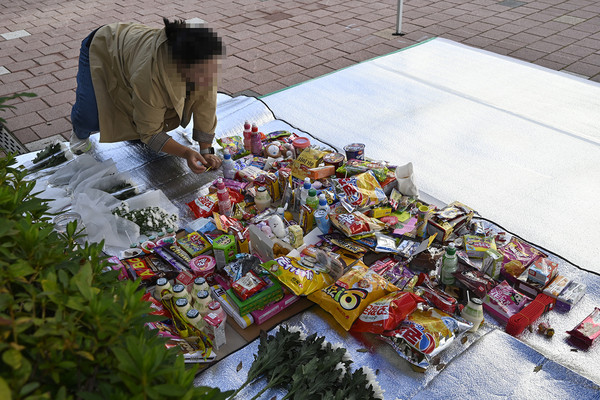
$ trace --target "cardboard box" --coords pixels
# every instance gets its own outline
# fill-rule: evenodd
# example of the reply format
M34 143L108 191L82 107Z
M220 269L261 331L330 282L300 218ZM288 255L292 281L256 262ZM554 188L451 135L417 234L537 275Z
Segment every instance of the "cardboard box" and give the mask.
M528 280L532 282L538 283L545 286L555 277L558 272L558 264L547 259L543 257L538 257L528 269Z
M235 239L233 235L220 235L213 243L213 251L215 259L217 263L217 268L221 269L228 263L235 260L235 256L237 251L237 244Z
M244 329L253 324L254 322L253 316L249 314L240 315L234 308L229 301L227 297L226 292L220 285L211 286L211 297L215 300L219 302L221 306L230 317L237 323L240 328Z

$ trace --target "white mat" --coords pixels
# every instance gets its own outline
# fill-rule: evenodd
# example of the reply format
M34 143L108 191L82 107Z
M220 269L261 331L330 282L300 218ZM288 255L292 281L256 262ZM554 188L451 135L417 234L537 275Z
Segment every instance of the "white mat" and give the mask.
M567 258L585 268L600 272L598 239L594 229L600 225L600 216L596 204L600 196L600 84L438 38L411 48L350 67L263 98L276 117L287 121L340 148L351 142L366 143L366 157L399 163L414 162L417 181L422 190L445 202L460 200L512 231Z

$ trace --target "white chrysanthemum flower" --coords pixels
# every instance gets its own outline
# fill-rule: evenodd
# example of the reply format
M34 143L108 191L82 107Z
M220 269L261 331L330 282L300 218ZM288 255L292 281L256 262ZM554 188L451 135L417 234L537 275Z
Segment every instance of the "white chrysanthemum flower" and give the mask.
M336 342L338 343L332 344L332 350L334 351L340 348L346 349L345 348L345 346L340 342ZM352 361L352 360L348 351L346 351L343 356L342 359L344 361Z
M341 362L340 362L335 366L335 370L340 370L340 374L338 378L338 381L341 382L343 378L346 373L347 369L345 364Z
M384 399L383 395L385 391L381 388L378 382L375 374L371 368L367 366L364 366L363 369L368 381L367 386L367 388L371 388L374 392L374 397L378 399Z
M291 333L293 333L297 332L300 334L300 338L301 340L305 340L307 336L304 332L303 329L297 326L288 326L288 331Z

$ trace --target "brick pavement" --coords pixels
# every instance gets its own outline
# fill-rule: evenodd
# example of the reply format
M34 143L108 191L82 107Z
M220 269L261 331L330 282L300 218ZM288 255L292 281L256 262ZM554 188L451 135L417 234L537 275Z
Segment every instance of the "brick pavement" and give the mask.
M117 21L134 21L160 27L163 18L203 18L224 37L228 49L219 90L229 94L264 95L304 81L414 44L432 37L442 37L600 82L600 2L589 0L545 0L539 1L501 0L405 0L402 29L404 36L395 36L397 1L343 0L206 0L199 2L188 0L155 1L111 0L13 0L0 3L0 17L3 22L0 32L0 96L22 91L37 92L38 97L10 101L18 108L1 113L13 133L32 150L40 148L49 141L62 137L67 138L70 131L70 109L74 100L77 59L81 40L96 26Z

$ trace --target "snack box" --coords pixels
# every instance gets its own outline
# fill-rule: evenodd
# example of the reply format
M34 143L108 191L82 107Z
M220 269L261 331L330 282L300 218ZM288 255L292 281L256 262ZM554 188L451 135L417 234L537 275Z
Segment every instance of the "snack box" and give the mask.
M565 276L558 275L544 288L543 293L548 295L554 298L558 298L559 294L570 284L570 279Z
M231 304L227 297L226 292L220 285L215 285L211 287L211 297L215 300L219 302L221 306L229 316L233 318L238 325L243 329L247 328L249 326L255 322L251 314L240 315L237 311Z
M545 286L555 277L558 272L558 264L547 259L543 257L538 257L528 269L528 280L535 283L538 283Z
M451 233L458 230L473 219L475 211L469 207L459 202L455 201L433 214L428 221L427 226L427 233L430 237L437 233L436 241L440 242L444 242L448 240Z
M496 250L496 245L493 237L484 237L473 235L464 235L463 238L466 252L469 257L476 258L483 258L485 254L488 250Z
M570 310L573 306L579 302L584 295L586 290L586 285L575 281L571 281L568 285L560 294L557 299L556 308L557 310L565 312Z
M288 293L280 300L272 303L268 305L261 310L255 310L250 313L254 320L257 325L261 324L285 309L286 308L298 301L300 297L295 295L292 293Z
M237 244L235 239L233 235L220 235L217 239L213 241L213 253L217 263L217 268L222 269L225 265L234 260L237 252Z
M511 316L516 314L522 310L531 300L529 297L525 296L514 289L505 281L504 281L489 291L484 300L483 306L486 311L499 321L506 324Z
M198 232L192 232L187 235L181 238L177 239L178 245L188 254L192 257L195 257L211 249L212 247L210 243Z
M262 309L269 304L275 301L279 301L283 296L283 291L281 286L277 281L273 280L272 285L244 301L240 300L235 294L231 288L226 291L227 297L234 309L241 315L249 313L253 311Z
M493 249L489 249L484 253L483 258L481 270L483 272L492 278L498 280L500 275L501 267L503 262L504 256L498 251Z

